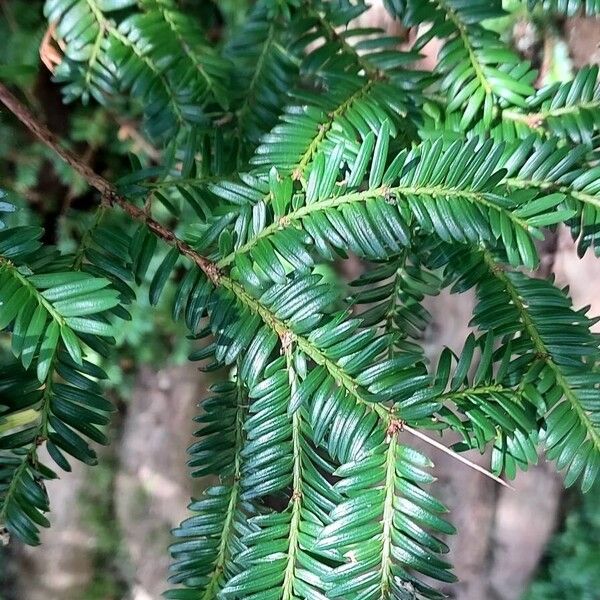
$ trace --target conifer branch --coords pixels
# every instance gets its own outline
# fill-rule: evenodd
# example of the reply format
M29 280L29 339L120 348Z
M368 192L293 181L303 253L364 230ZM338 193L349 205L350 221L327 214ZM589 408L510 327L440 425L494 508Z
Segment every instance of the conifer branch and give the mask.
M190 259L213 281L218 279L218 270L212 262L198 253L188 244L179 238L171 231L122 196L110 182L96 172L73 152L65 147L54 133L37 118L33 115L29 109L13 95L5 85L0 82L0 100L25 126L35 137L55 153L90 185L100 193L103 202L109 205L117 205L134 220L143 223L158 237L169 245L177 248L180 253Z

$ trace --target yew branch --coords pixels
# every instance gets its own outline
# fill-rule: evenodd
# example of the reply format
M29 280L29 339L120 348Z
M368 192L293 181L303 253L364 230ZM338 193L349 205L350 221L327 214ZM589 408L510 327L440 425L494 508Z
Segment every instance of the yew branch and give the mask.
M0 83L0 100L12 114L19 119L32 134L54 152L86 181L92 187L100 193L103 201L111 205L117 205L132 218L137 221L145 223L150 230L168 244L177 248L181 254L185 255L197 265L211 280L216 281L219 276L219 271L214 263L198 253L188 244L179 238L170 230L123 197L111 183L96 172L73 152L63 146L57 136L53 133L19 100L12 93L6 86Z

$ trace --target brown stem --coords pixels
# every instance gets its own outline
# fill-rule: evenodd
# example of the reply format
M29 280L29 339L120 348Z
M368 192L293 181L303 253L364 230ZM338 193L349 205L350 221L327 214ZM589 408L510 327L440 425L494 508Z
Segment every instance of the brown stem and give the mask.
M54 134L43 124L9 91L7 87L0 83L0 101L26 126L29 131L61 158L94 188L99 191L104 201L111 205L117 205L133 219L144 223L158 237L170 245L176 247L181 254L186 256L196 264L215 284L219 278L219 271L215 264L195 251L191 246L179 238L172 232L121 195L111 183L92 169L80 158L72 152L62 146L58 137Z

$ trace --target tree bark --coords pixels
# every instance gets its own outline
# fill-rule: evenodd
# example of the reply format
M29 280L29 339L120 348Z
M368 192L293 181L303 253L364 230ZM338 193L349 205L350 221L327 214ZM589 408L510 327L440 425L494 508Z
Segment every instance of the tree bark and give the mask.
M137 376L136 387L128 409L119 449L120 467L116 480L115 497L117 518L132 569L132 600L158 599L167 586L167 571L170 559L167 549L171 541L170 531L187 515L187 506L193 493L193 484L186 465L188 447L191 442L194 426L193 417L198 414L197 401L204 396L206 381L193 365L182 367L167 368L156 372L143 367Z

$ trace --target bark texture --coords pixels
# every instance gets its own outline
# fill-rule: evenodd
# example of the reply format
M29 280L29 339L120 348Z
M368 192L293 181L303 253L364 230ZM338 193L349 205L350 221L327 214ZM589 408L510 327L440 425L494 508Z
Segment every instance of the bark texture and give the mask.
M44 532L42 536L43 549L20 546L15 549L16 568L18 572L14 594L15 600L77 600L82 599L93 575L92 557L94 544L94 539L90 531L86 526L80 508L79 497L86 482L86 466L73 460L73 471L64 479L47 482L47 489L52 498L52 512L48 515L52 529Z
M116 513L129 559L133 569L130 579L133 585L131 595L132 600L156 599L165 590L169 557L167 548L171 540L170 530L186 516L186 508L193 490L186 466L186 450L191 441L194 427L193 418L197 413L196 403L204 392L201 374L191 365L154 372L146 367L138 375L136 388L129 407L119 448L120 466L117 476L115 490Z

